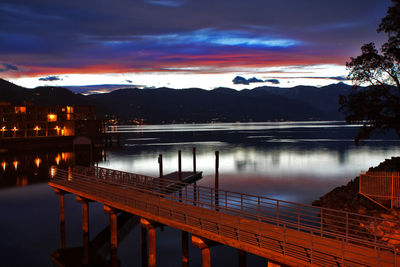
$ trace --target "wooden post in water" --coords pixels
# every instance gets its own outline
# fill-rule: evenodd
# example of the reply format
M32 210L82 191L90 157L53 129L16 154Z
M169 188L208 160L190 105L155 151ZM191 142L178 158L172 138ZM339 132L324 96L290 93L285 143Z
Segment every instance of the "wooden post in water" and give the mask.
M196 171L196 149L194 146L192 151L193 155L193 172L195 175Z
M218 205L219 207L219 193L218 195L219 187L219 151L216 151L215 154L215 204L216 210L219 210Z
M162 178L163 176L163 163L162 154L159 154L158 160L159 166L159 177Z
M181 150L178 150L178 175L179 181L182 181L182 173L181 158Z

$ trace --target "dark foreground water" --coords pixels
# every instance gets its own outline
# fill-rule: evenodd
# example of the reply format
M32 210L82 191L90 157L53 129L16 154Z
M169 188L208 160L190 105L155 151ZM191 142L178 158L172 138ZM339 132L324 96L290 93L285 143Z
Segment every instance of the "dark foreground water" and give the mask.
M392 136L379 137L360 146L355 146L352 139L357 131L357 126L349 126L339 122L305 122L303 123L263 123L143 126L125 126L113 127L109 130L123 132L122 148L98 152L95 156L99 166L155 176L158 175L157 155L163 154L164 164L164 173L175 171L178 165L177 151L182 150L183 170L192 170L192 146L197 148L197 170L203 171L204 177L199 184L209 186L213 186L215 151L220 151L220 188L305 203L310 203L335 187L346 183L357 175L387 158L400 155L400 142ZM0 152L0 266L52 266L51 254L60 247L60 237L58 219L59 199L47 185L49 166L54 165L65 167L89 158L87 151L75 154L70 151L29 151L22 153ZM162 231L157 228L157 266L180 266L180 231L166 227ZM81 227L81 207L72 195L66 195L66 227L67 247L78 247L82 246ZM140 252L139 227L135 227L119 245L118 253L121 266L140 266ZM103 211L103 206L98 203L90 203L90 236L95 237L108 223L108 217ZM236 250L225 246L220 246L211 249L213 266L237 266ZM190 246L190 258L191 266L201 266L201 250ZM255 256L248 256L248 266L265 266L265 260Z

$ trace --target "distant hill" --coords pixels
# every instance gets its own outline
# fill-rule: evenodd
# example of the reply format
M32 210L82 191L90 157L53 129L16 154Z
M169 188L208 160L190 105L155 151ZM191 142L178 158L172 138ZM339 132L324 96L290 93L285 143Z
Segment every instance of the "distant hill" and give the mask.
M233 89L220 87L210 91L197 88L180 89L158 88L147 90L133 88L116 90L109 93L86 95L76 94L65 88L57 87L40 87L33 89L26 89L0 79L0 100L20 104L27 101L42 105L71 104L88 104L98 106L100 115L113 115L125 120L131 120L136 118L143 119L147 123L198 122L223 121L221 122L248 121L309 120L341 120L345 118L338 110L338 94L346 94L350 91L351 87L343 83L335 84L323 87L299 86L291 88L265 87L266 86L238 91Z
M92 103L89 99L82 95L76 94L65 88L59 87L38 87L34 89L29 89L22 87L18 86L3 79L0 79L0 102L10 102L13 104L22 104L25 102L30 102L39 105L62 105L75 104L88 105L93 104L97 105L97 103Z
M75 93L83 94L86 95L100 93L106 93L119 89L132 88L136 88L138 87L134 85L118 84L100 84L98 85L75 86L66 86L64 87Z

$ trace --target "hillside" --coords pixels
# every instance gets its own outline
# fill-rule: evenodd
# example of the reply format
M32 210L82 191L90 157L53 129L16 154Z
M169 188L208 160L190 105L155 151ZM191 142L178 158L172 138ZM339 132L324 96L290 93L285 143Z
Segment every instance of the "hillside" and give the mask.
M74 105L88 105L92 104L97 105L97 103L93 103L87 98L80 94L76 94L65 88L59 87L38 87L34 89L29 89L21 87L0 78L0 102L10 102L17 105L23 104L24 102L28 102L33 103L37 105L68 105L66 104Z
M148 123L199 122L221 121L226 122L244 121L311 120L343 120L343 115L338 112L338 94L348 94L351 87L342 83L319 88L306 86L300 86L291 88L261 87L250 90L237 91L229 88L217 88L210 91L197 88L181 89L159 88L146 90L134 88L117 90L103 94L94 94L86 96L80 94L76 94L65 88L57 87L40 87L33 89L27 89L0 79L0 101L5 101L20 105L26 101L41 105L74 104L80 104L97 105L100 116L111 115L116 116L124 120L141 119Z
M281 96L268 94L260 96L247 95L232 89L220 88L209 91L200 89L185 89L179 90L164 88L150 90L134 89L124 89L105 94L92 95L88 96L96 102L113 109L119 118L130 119L133 114L137 118L145 118L148 123L171 122L208 122L212 120L216 120L225 122L240 121L255 121L278 120L282 119L287 120L299 120L320 119L330 117L322 111L302 101L299 101Z

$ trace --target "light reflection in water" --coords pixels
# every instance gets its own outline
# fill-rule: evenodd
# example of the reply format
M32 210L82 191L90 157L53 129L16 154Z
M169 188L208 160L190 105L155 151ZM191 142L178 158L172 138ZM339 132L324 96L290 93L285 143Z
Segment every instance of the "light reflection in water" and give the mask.
M15 170L19 169L18 168L18 166L19 162L15 160L14 162L13 160L13 165Z
M182 149L182 164L184 172L192 170L192 157L191 150L194 145L197 149L197 170L202 171L204 177L199 184L213 187L215 151L220 151L220 181L221 189L225 189L309 203L335 187L346 183L362 172L386 159L400 154L400 142L392 137L374 139L362 146L355 146L352 140L356 133L358 125L347 125L342 122L286 122L280 123L201 124L191 125L114 126L113 131L124 132L123 151L108 151L108 161L100 163L98 166L154 176L158 176L157 155L163 154L164 175L178 169L177 151Z
M50 169L50 177L53 178L54 178L54 177L56 174L56 169L53 165Z
M35 165L36 163L37 168L39 168L41 163L41 160L38 156L35 160Z
M3 169L4 172L6 169L7 164L4 160L1 164L1 165Z
M55 157L55 161L58 166L60 163L61 158L59 154Z

